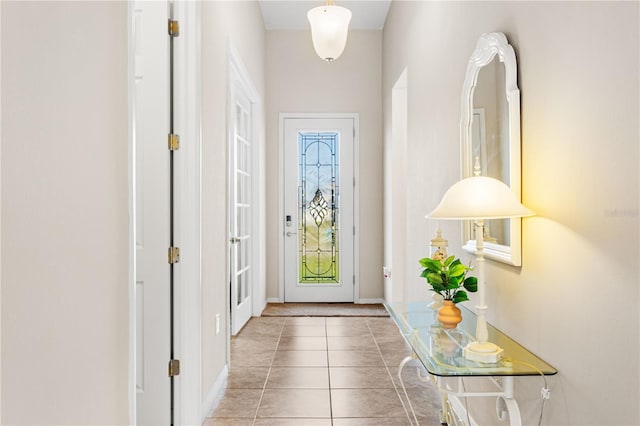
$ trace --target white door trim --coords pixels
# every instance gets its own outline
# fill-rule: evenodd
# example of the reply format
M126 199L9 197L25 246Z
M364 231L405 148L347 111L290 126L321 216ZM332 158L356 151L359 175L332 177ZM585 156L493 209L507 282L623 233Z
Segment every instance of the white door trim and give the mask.
M202 355L201 323L202 319L201 256L201 225L202 221L201 208L202 181L201 152L201 2L185 2L175 1L173 5L174 18L180 22L180 36L175 39L175 56L174 60L175 74L175 127L183 142L176 154L176 166L175 187L178 192L176 196L176 238L182 254L176 272L177 303L175 309L176 332L175 353L181 362L182 370L175 383L175 420L178 425L202 424L202 391L201 387Z
M354 292L354 303L360 303L359 264L359 168L359 113L280 113L279 118L279 171L278 194L278 223L279 261L278 302L284 302L285 280L284 226L284 194L282 189L284 184L284 147L285 143L284 128L285 119L301 118L306 119L332 119L349 118L353 119L355 135L354 134L353 171L355 182L353 196L353 210L355 231L353 253L353 258L354 266L353 272L355 277Z
M129 223L128 236L129 258L128 288L129 316L128 342L129 346L128 355L128 377L129 425L137 425L136 360L136 299L135 295L136 283L136 244L135 239L136 197L135 190L136 186L135 177L135 170L134 115L135 106L134 102L135 86L135 49L133 32L135 15L135 1L127 2L127 70L128 112L128 201Z
M2 317L1 312L1 291L0 294L0 347L2 347L1 318ZM2 390L1 379L0 381L0 419L2 419L2 403L1 405L2 397ZM0 377L2 377L2 361L1 350L0 353ZM1 271L2 267L1 260L1 243L0 246L0 277L2 276ZM0 153L2 144L1 141L1 119L0 122ZM1 23L0 25L0 46L1 44ZM0 217L2 216L1 211L2 211L0 202ZM1 22L1 6L0 8L0 24ZM1 100L1 86L0 82L0 98ZM1 225L0 227L0 242L1 240ZM0 106L0 118L1 116L1 104ZM0 72L0 81L1 83L1 70ZM0 70L1 68L1 58L0 60ZM1 163L1 153L0 155L0 165ZM0 289L1 287L1 277L0 280ZM1 175L1 166L0 168L0 177ZM0 188L1 186L1 179L0 181Z

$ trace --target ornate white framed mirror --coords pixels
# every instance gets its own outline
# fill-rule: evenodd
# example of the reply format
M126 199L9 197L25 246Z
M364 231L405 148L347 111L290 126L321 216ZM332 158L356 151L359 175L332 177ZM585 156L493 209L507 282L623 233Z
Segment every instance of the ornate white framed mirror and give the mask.
M461 135L461 155L462 177L466 178L477 173L499 179L509 186L519 200L521 200L520 101L520 95L517 83L517 66L515 52L503 33L482 34L468 63L462 94ZM517 266L521 266L521 218L485 221L484 250L485 256L492 259ZM476 254L476 244L473 224L466 220L463 224L463 250Z

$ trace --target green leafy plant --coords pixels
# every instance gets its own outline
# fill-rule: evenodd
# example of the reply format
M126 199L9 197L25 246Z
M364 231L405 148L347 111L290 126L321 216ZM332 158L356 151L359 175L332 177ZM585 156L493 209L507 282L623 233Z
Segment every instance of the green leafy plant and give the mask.
M467 277L467 274L472 268L461 263L461 261L454 256L450 256L444 260L426 258L420 259L420 263L424 268L420 276L425 278L432 288L432 291L440 294L446 300L451 300L454 304L468 300L468 296L466 291L473 292L477 292L477 278L471 276Z

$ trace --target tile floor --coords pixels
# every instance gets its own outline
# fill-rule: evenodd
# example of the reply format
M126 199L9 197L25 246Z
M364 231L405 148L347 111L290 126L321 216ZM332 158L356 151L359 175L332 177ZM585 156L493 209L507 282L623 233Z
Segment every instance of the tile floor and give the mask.
M225 395L210 418L206 419L204 426L232 425L237 426L397 426L412 425L402 405L408 406L397 378L397 367L402 359L411 353L391 318L357 317L261 317L252 319L231 342L231 366ZM420 382L417 378L416 368L423 370L414 359L403 371L403 379L420 425L439 425L440 396L433 384Z

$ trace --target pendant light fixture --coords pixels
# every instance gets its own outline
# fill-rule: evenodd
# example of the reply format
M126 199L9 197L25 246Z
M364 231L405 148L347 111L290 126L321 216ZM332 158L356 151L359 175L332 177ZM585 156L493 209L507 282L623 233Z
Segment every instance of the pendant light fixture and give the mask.
M352 15L351 11L343 7L336 6L333 0L327 0L326 4L322 6L316 7L308 11L307 16L311 26L313 44L316 52L323 60L330 62L336 60L343 52L346 44L348 28Z

